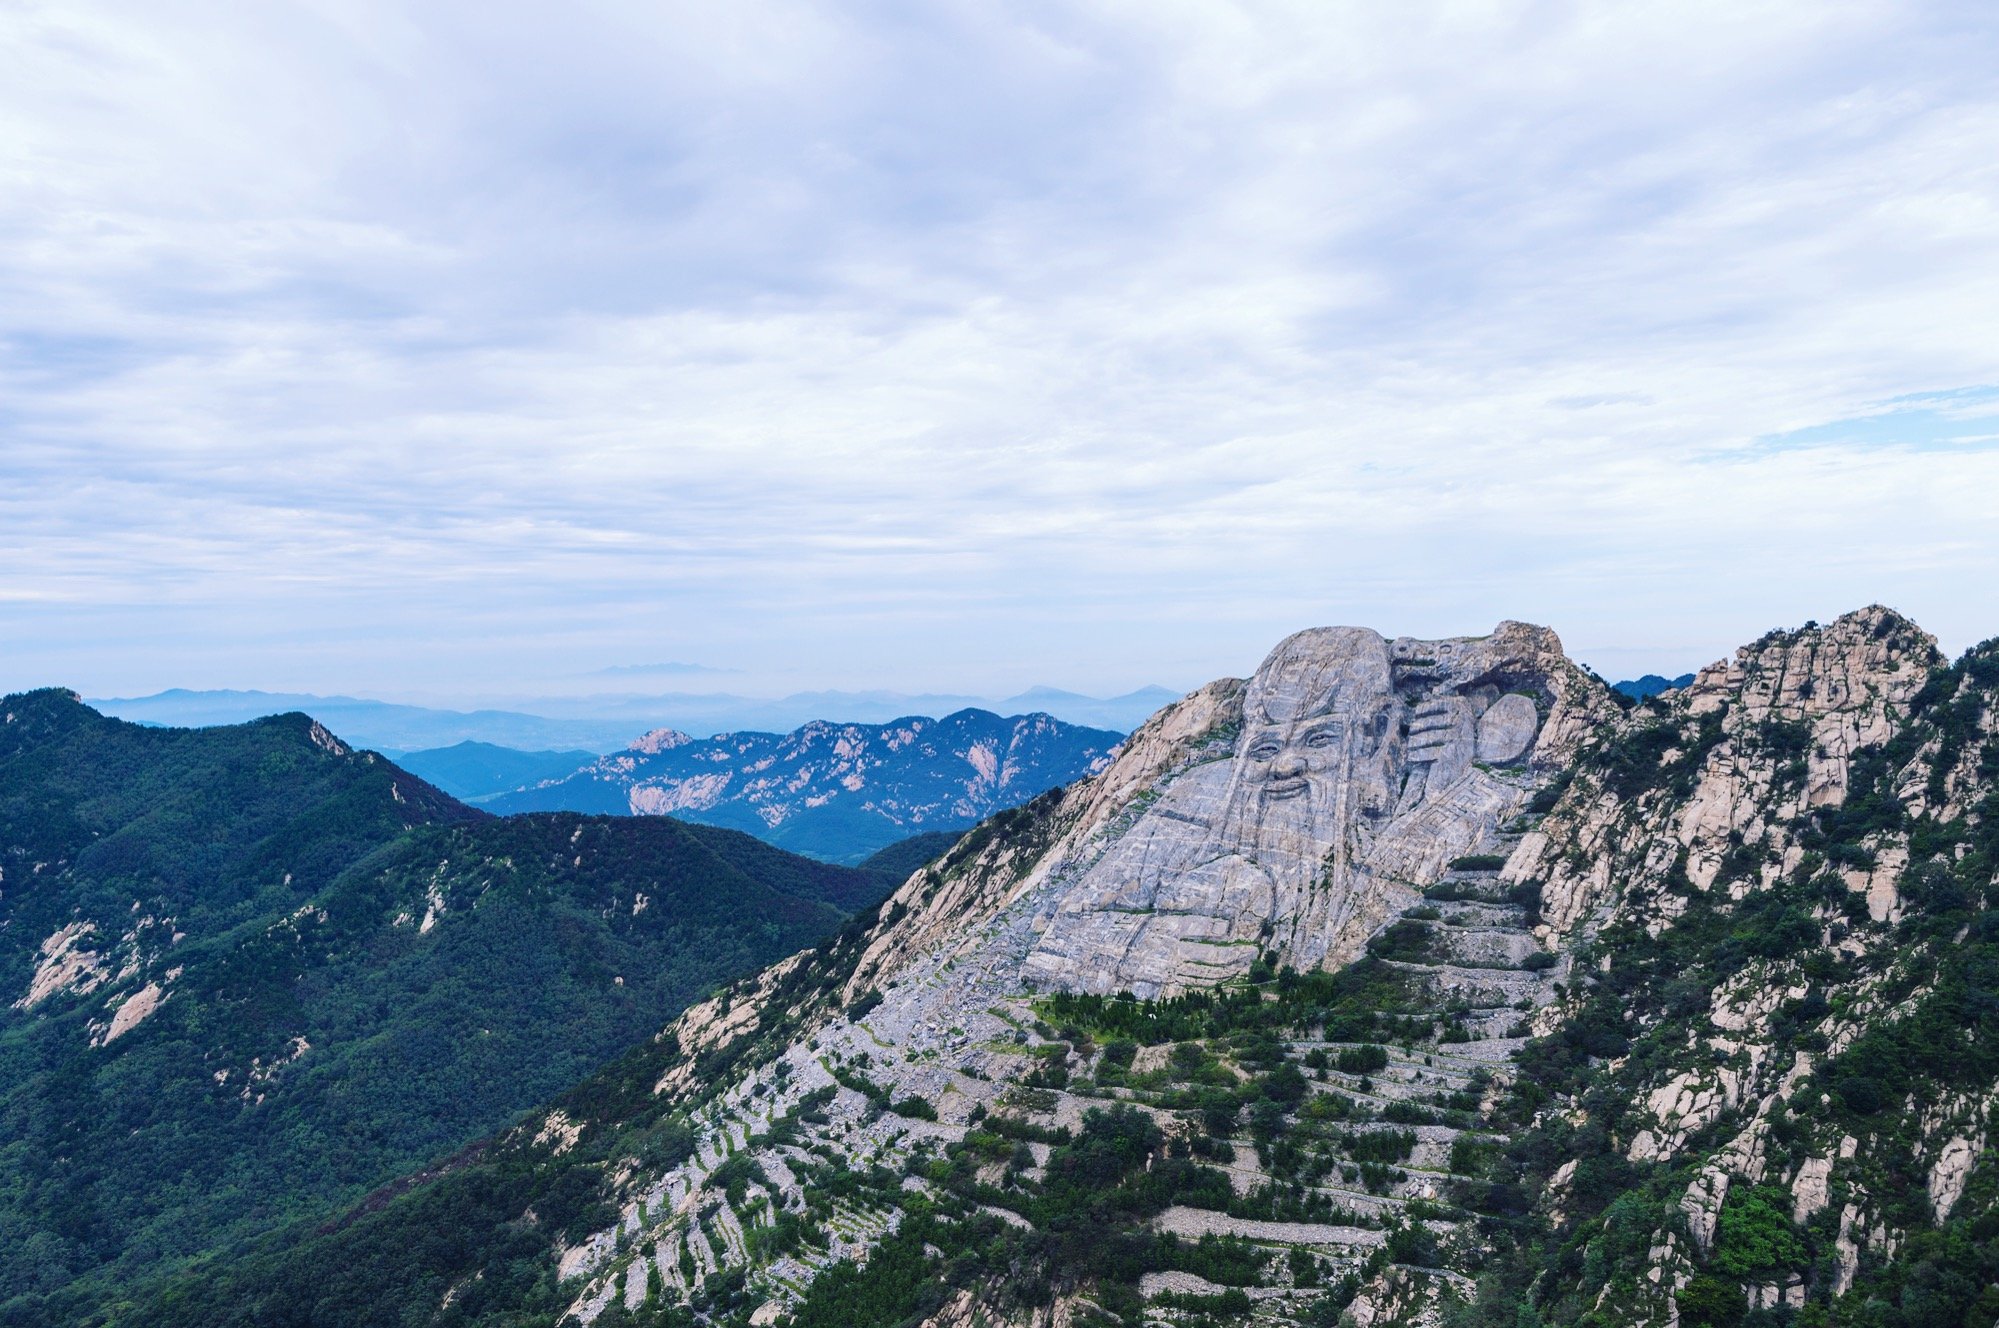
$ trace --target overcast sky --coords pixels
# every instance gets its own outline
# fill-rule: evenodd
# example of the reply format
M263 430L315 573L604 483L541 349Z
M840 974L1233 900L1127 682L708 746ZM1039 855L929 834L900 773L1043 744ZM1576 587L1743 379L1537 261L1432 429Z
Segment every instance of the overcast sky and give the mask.
M875 687L1005 693L1039 681L1098 693L1245 672L1287 631L1342 622L1413 634L1475 633L1508 616L1552 624L1576 655L1612 676L1695 667L1765 630L1883 600L1960 649L1999 628L1999 16L1989 3L1602 4L850 3L0 1L0 689L61 682L95 695L226 685L449 701L654 684L632 666L677 662L658 688Z

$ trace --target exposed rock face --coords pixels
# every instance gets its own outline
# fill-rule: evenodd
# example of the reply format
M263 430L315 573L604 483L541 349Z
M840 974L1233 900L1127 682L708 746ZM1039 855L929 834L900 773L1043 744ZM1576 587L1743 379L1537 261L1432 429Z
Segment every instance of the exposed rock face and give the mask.
M1786 827L1814 809L1844 804L1852 759L1858 752L1886 743L1940 658L1933 639L1900 616L1876 605L1822 627L1772 635L1703 670L1679 696L1685 717L1714 723L1712 751L1675 748L1665 758L1698 759L1691 795L1666 800L1654 793L1648 805L1605 785L1591 800L1571 799L1508 867L1513 880L1542 879L1545 915L1557 934L1580 928L1607 902L1614 875L1661 878L1680 850L1685 852L1684 870L1696 890L1712 887L1732 851L1745 843L1773 845L1759 883L1764 885L1796 866L1802 852L1786 836ZM1876 920L1885 920L1892 901L1892 873L1858 874L1849 881L1858 892L1873 892ZM1777 726L1789 726L1798 750L1786 760L1772 759L1768 748ZM1738 898L1750 888L1746 882L1734 887Z
M27 992L13 1003L17 1009L31 1009L60 992L87 994L103 984L107 977L103 960L87 943L97 929L90 922L77 921L66 925L42 941L38 961Z
M1772 633L1605 730L1581 763L1568 793L1507 864L1506 880L1541 892L1544 940L1587 959L1586 978L1535 1019L1549 1033L1616 1009L1632 1051L1597 1067L1588 1081L1590 1108L1561 1103L1578 1131L1610 1121L1620 1152L1657 1186L1674 1188L1697 1259L1712 1256L1722 1213L1744 1186L1783 1187L1802 1250L1815 1242L1823 1274L1802 1254L1789 1272L1743 1286L1752 1308L1834 1300L1891 1265L1910 1228L1909 1177L1937 1224L1953 1215L1977 1181L1986 1121L1999 1087L1967 1052L1903 1059L1903 1029L1924 1028L1923 1042L1963 1026L1971 1007L1950 1005L1955 960L1991 930L1977 908L1991 901L1998 719L1989 646L1950 674L1932 639L1899 615L1877 606L1795 631ZM1641 1275L1609 1290L1596 1308L1617 1323L1669 1324L1676 1313L1669 1293L1691 1274L1662 1229ZM1619 988L1619 969L1654 975ZM1586 1241L1588 1227L1562 1229L1560 1237ZM1600 978L1615 999L1587 995Z
M1297 633L1274 649L1243 693L1238 735L1230 751L1183 772L1115 843L1063 893L1025 967L1027 978L1042 985L1153 996L1239 976L1264 949L1303 969L1350 961L1373 929L1409 905L1450 859L1477 851L1525 803L1541 773L1570 754L1578 676L1549 630L1508 622L1486 638L1388 641L1366 628L1323 628ZM1556 750L1536 757L1545 733Z

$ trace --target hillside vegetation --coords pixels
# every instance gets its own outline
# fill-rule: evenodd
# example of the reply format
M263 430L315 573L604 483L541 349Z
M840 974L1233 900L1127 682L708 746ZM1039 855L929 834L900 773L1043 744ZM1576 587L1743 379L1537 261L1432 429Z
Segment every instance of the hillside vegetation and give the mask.
M103 718L60 691L0 700L0 993L0 1321L41 1324L79 1319L158 1268L299 1223L305 1229L382 1184L456 1151L629 1048L714 984L811 943L893 886L890 877L797 858L742 834L672 821L558 814L496 819L468 809L374 754L353 752L304 715L203 730L150 729Z

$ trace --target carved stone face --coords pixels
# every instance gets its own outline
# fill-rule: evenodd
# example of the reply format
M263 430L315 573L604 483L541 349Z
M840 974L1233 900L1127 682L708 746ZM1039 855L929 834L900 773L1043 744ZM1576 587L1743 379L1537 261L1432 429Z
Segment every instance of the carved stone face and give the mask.
M1130 989L1149 996L1237 976L1266 948L1305 968L1355 958L1370 933L1455 857L1475 851L1526 796L1517 782L1499 780L1481 766L1520 762L1533 751L1541 716L1531 697L1502 691L1558 668L1559 644L1549 633L1508 624L1488 641L1387 641L1365 629L1321 627L1283 641L1247 683L1231 761L1194 764L1098 858L1065 887L1025 967L1031 981L1102 991Z
M1281 856L1261 855L1268 868L1288 856L1308 875L1327 846L1339 839L1353 810L1380 805L1386 774L1379 759L1393 704L1389 664L1379 636L1350 629L1321 629L1288 640L1258 671L1245 697L1245 720L1223 821L1223 843L1241 848L1287 849Z
M1326 715L1293 726L1263 725L1247 734L1243 746L1243 776L1248 783L1261 783L1265 799L1285 799L1306 794L1314 778L1323 779L1335 772L1343 762L1346 721L1338 715Z

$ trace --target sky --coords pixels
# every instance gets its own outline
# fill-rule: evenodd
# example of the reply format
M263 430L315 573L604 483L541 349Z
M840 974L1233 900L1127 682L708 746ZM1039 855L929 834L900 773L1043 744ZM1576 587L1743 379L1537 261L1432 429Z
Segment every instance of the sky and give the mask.
M1696 668L1769 629L1888 602L1961 651L1999 626L1999 13L1986 3L1585 4L1095 3L373 3L0 0L0 690L60 683L93 695L236 686L462 703L555 692L876 688L1003 695L1040 682L1098 694L1246 673L1288 631L1341 623L1412 635L1476 634L1509 617L1553 625L1574 655L1612 677Z

